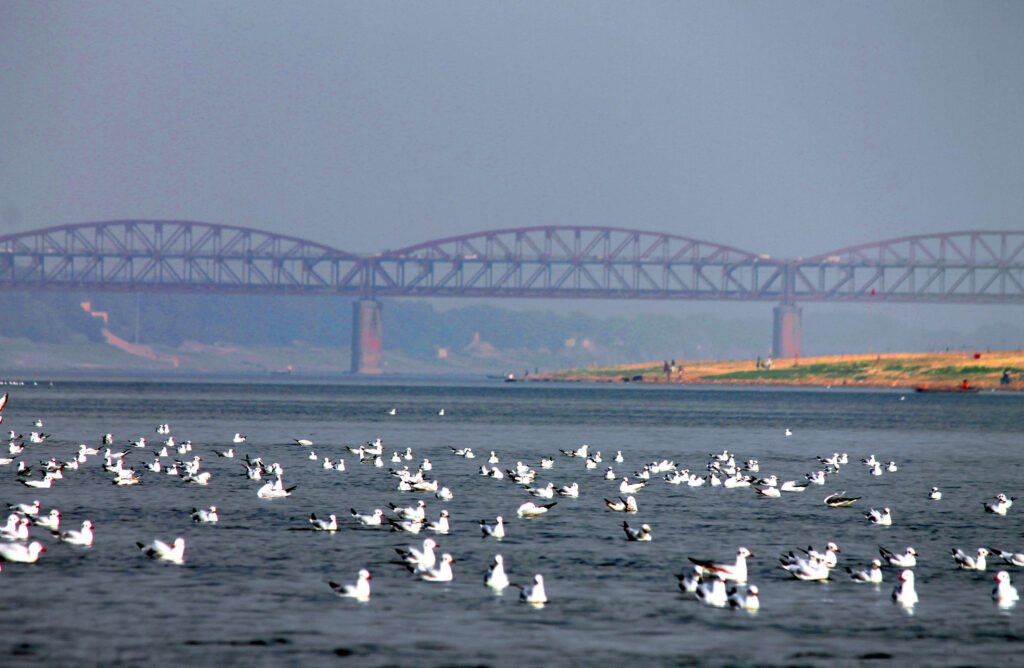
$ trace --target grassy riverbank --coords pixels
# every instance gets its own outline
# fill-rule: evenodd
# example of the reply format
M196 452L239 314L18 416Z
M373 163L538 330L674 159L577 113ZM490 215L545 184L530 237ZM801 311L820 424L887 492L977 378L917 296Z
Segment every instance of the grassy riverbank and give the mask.
M772 360L771 368L758 367L756 360L711 361L677 360L677 373L664 373L663 362L564 370L532 376L531 380L705 384L844 386L911 388L922 384L935 389L957 386L966 378L974 388L1024 390L1024 351L986 351L979 352L907 353L829 356L823 357ZM1005 385L999 381L1008 368L1012 382Z

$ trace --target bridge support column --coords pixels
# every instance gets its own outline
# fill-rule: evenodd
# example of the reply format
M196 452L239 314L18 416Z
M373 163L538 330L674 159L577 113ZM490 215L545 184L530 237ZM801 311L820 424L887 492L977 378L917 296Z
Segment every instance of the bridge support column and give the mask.
M772 355L776 358L795 358L801 356L802 352L801 323L801 309L794 304L781 304L774 308L774 318Z
M382 329L381 306L379 302L371 298L357 300L353 305L353 328L351 354L351 372L362 374L378 374L382 373L380 362L382 348Z

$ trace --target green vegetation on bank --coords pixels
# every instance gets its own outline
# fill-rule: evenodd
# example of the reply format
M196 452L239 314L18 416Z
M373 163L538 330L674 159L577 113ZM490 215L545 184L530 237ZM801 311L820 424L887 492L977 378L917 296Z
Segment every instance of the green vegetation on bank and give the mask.
M797 380L818 377L840 379L861 379L867 377L867 371L872 363L865 361L831 364L821 363L795 366L786 368L763 369L757 369L707 375L701 377L706 380Z

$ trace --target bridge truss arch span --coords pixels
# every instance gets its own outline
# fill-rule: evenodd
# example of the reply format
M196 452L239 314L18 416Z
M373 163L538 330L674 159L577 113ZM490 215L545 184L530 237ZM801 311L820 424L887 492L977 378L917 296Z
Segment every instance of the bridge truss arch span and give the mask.
M541 226L495 230L435 240L374 256L366 292L385 296L456 296L499 297L778 300L782 290L782 263L765 256L723 245L670 234L606 227Z
M789 268L789 301L888 301L893 302L997 304L1024 303L1024 232L1006 231L966 231L910 236L848 247L811 257L793 260Z
M97 289L107 291L208 292L278 294L360 294L363 264L362 257L313 242L245 227L187 221L121 220L57 226L23 233L0 236L0 287L11 289Z

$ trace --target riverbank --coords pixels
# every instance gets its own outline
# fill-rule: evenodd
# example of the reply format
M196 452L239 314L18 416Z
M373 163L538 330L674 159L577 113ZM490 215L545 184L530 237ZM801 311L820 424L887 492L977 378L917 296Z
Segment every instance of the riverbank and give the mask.
M769 369L763 360L676 360L676 372L665 372L663 362L563 370L530 376L530 381L572 381L661 384L833 386L903 388L926 387L931 390L955 389L966 379L972 388L983 390L1024 390L1024 350L1008 351L867 354L771 360ZM1001 381L1005 370L1009 370L1010 382L1004 385Z

